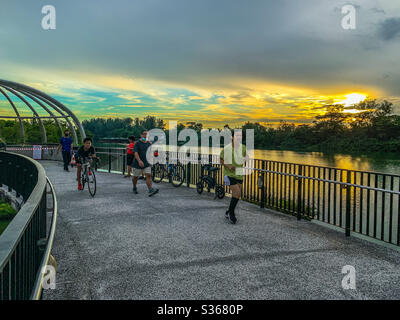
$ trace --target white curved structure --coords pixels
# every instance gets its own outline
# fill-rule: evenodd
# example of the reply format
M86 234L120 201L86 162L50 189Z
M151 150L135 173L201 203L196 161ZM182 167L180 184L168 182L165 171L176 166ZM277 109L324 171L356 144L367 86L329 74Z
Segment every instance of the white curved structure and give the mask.
M76 131L76 127L78 129L82 140L86 137L84 129L76 116L64 105L55 99L40 91L31 87L17 83L0 79L0 95L2 95L6 98L15 114L15 116L0 116L0 119L17 119L20 125L21 135L25 144L25 132L23 122L24 119L37 119L41 129L42 137L42 143L47 145L47 137L45 128L41 119L53 119L63 135L63 131L58 119L65 119L73 135L75 143L78 144L78 139ZM20 115L18 108L11 98L13 95L21 101L32 111L33 115L29 117ZM40 116L35 108L39 107L43 109L48 113L48 116ZM34 101L34 104L29 102L28 100Z

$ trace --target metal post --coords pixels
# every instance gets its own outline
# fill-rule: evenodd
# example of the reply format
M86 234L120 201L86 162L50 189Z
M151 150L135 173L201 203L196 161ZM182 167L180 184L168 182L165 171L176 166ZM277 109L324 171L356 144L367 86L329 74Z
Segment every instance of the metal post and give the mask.
M262 180L261 195L261 202L260 206L261 208L265 208L265 172L263 171L262 174ZM265 161L262 161L262 170L264 170L265 170Z
M302 180L304 180L300 177L299 177L297 178L298 182L298 186L297 205L297 220L301 220L302 208L302 204L301 206L302 200ZM298 175L302 176L301 175L303 174L303 166L301 165L299 165Z
M350 236L351 212L350 213L351 207L351 188L352 187L348 186L343 187L346 189L346 205L345 230L345 234L347 237ZM346 181L347 183L351 183L351 172L349 171L347 171L347 177Z
M122 151L122 156L123 160L122 163L123 161L122 175L125 175L126 159L125 152L124 148Z
M187 165L187 178L186 176L187 185L188 189L190 187L191 175L191 161L189 161Z
M108 171L110 174L111 170L111 148L109 148L108 151Z
M11 163L9 160L8 165L10 169L9 168L6 172L6 175L13 176L13 177L16 176L17 172L16 170L11 170L12 166L12 161ZM11 192L12 190L11 186L9 184L8 186L8 192ZM11 181L9 180L13 181L15 179L11 179L8 177L7 176L6 181ZM26 195L24 195L25 197L26 199Z
M171 183L172 183L172 175L168 167L168 165L166 168L168 176L168 182ZM168 155L168 164L171 164L171 157L173 159L173 155L172 152L169 152ZM178 157L178 154L177 155ZM173 161L175 160L172 160Z

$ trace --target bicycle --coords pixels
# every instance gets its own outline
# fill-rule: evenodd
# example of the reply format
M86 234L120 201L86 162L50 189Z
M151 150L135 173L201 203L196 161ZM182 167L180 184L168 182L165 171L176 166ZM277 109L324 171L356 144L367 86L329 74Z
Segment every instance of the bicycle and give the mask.
M96 181L95 170L97 167L97 162L100 160L97 158L87 157L89 158L83 158L82 165L81 181L82 185L82 189L83 191L87 182L89 194L93 197L95 196L96 192ZM92 163L94 159L95 163L95 168L92 168Z
M167 160L166 164L163 164L157 163L152 166L152 178L153 182L158 183L160 183L164 178L164 176L168 176L169 182L171 182L174 187L179 187L183 184L185 177L185 170L184 166L180 163L174 164L169 164Z
M219 198L220 199L224 198L225 194L225 190L223 185L217 184L217 182L215 177L215 173L220 169L209 164L205 164L207 165L201 165L201 174L199 180L196 185L196 190L200 195L203 191L205 187L209 193L211 189L215 189L215 198ZM205 175L204 173L205 171L209 172Z

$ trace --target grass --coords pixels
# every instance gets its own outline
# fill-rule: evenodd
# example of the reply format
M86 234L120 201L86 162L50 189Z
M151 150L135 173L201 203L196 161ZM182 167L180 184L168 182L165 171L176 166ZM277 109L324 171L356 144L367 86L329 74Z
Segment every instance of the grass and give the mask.
M5 202L0 200L0 236L14 217L16 213L16 210L9 204Z

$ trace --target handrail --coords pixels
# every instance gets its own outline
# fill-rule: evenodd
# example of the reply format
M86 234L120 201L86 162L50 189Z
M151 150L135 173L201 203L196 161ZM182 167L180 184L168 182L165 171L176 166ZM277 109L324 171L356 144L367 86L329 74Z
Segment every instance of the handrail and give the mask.
M39 206L44 191L46 187L46 177L44 168L36 161L26 156L15 153L7 152L7 153L21 157L34 164L38 172L38 180L35 187L26 201L17 214L9 224L0 237L1 241L0 252L0 270L2 270L18 244L23 234L32 218L33 214Z
M400 192L395 191L386 189L372 187L356 184L334 180L311 177L302 175L287 173L276 171L262 169L254 168L244 167L244 169L267 173L271 173L279 175L288 176L298 178L305 179L313 181L317 181L335 184L340 185L343 187L349 186L350 187L355 187L366 190L383 192L396 195L400 195Z
M303 218L316 220L344 228L348 237L352 231L375 239L400 246L400 175L396 174L373 172L286 162L270 160L250 159L245 166L245 170L254 170L254 173L243 176L242 199L250 202L259 204L261 208L265 207L295 215L299 219ZM99 169L103 171L125 173L127 158L123 148L99 147L97 153L108 156ZM200 156L202 161L207 160L219 167L218 160L218 154L210 155L203 153L192 152L188 163L183 163L186 167L186 187L192 187L198 182L200 166L196 160ZM179 159L185 152L163 150L170 156ZM216 176L217 182L222 185L224 180L223 171L219 170ZM225 185L225 191L229 193L229 187Z
M1 176L1 182L11 188L24 197L24 205L9 224L0 237L0 271L1 279L0 300L40 299L44 274L42 274L43 265L48 263L54 238L57 213L57 201L53 186L46 176L44 168L36 161L21 154L6 152L0 152ZM53 200L53 210L52 223L49 234L47 236L47 184L49 184Z
M251 158L252 161L265 161L278 163L295 165L312 167L314 168L344 170L351 172L354 172L368 174L375 174L383 176L392 176L400 179L400 174L389 173L385 173L376 171L366 171L350 169L343 168L337 167L324 166L309 164L301 163L287 162L275 160L259 159ZM121 155L121 153L110 153L103 151L104 149L109 150L107 149L116 150L126 150L126 148L112 147L95 147L96 150L103 149L96 153L115 155ZM197 153L193 153L191 154L205 155L207 154L199 152ZM9 145L6 147L18 147L18 145ZM172 151L170 152L185 154L184 153L177 151ZM23 147L30 147L33 145L24 145ZM213 154L210 156L218 156L218 154ZM165 152L169 152L171 151L166 150ZM51 145L50 143L46 146ZM52 146L57 145L56 143Z
M50 192L52 196L53 200L53 212L51 224L51 228L49 233L46 247L44 255L38 271L38 274L36 282L31 298L31 300L39 300L41 296L43 283L45 274L43 271L44 267L47 265L50 258L50 255L55 235L57 219L58 209L58 204L54 187L48 177L46 177L47 182L50 187Z

